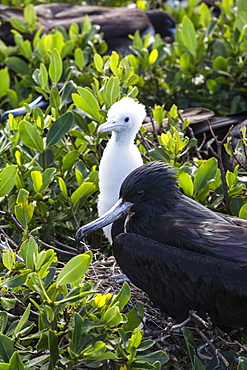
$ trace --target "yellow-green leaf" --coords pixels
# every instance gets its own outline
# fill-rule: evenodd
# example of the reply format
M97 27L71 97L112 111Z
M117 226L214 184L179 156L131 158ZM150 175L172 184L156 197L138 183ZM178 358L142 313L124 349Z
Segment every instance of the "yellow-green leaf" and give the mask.
M81 254L72 258L63 268L59 274L56 283L57 287L62 285L69 284L83 276L92 260L92 252L90 251L83 254Z
M11 191L15 184L16 179L17 167L16 165L10 165L2 170L0 173L0 197L2 197L6 195Z

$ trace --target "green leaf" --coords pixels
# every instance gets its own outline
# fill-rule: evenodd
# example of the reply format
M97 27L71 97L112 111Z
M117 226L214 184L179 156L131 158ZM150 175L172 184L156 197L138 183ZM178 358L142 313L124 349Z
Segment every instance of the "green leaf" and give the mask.
M247 204L245 204L240 208L238 217L242 218L247 220Z
M212 19L212 17L209 8L205 3L201 3L200 8L200 19L202 23L203 27L207 28L209 25Z
M60 105L60 96L58 90L59 89L55 86L53 86L50 92L50 97L49 102L50 100L50 104L53 108L58 109Z
M54 370L56 366L55 366L59 357L58 338L55 332L51 330L49 330L48 335L48 340L50 355L48 370Z
M112 300L111 305L112 306L117 304L120 310L121 311L127 303L129 301L131 294L130 288L128 284L129 283L124 282L124 283L121 289L114 299Z
M163 148L155 148L148 151L149 154L151 159L155 161L169 162L170 160L170 156L165 152Z
M17 275L13 277L6 279L1 285L1 286L10 288L14 288L19 287L23 284L25 283L26 279L26 274L27 276L29 272L28 271L24 273L21 274L23 275Z
M8 194L13 188L15 184L16 179L17 167L16 165L10 165L2 170L0 173L0 197L2 197Z
M40 152L43 152L43 143L42 138L35 126L34 126L27 121L26 120L22 120L19 125L19 134L21 139L25 145Z
M61 96L61 107L62 107L66 104L68 104L72 102L72 93L75 93L77 88L77 85L72 81L67 81L63 87L61 91L62 91Z
M2 358L4 362L9 363L11 357L14 352L14 347L10 338L2 334L0 334L0 357Z
M19 354L16 350L16 352L14 352L10 359L9 366L9 370L24 370L25 368L25 367L23 363L20 358ZM1 368L1 364L0 366Z
M53 49L50 55L49 74L50 77L53 84L55 85L57 84L61 77L63 68L62 61L61 57L57 49L55 49L57 48Z
M56 285L57 287L62 285L69 284L76 280L80 278L84 275L88 268L88 267L92 260L92 252L90 251L83 254L73 257L63 268L59 274L57 278Z
M164 351L160 350L158 351L152 352L142 356L136 356L135 364L140 363L141 366L141 363L146 362L150 364L154 364L157 360L158 361L163 365L165 364L169 361L169 357Z
M193 365L194 356L195 357L196 355L196 351L194 345L194 338L191 332L188 328L184 326L181 330L183 334L187 348L189 355L190 359Z
M1 304L2 308L6 310L7 311L8 311L14 308L16 305L17 300L13 298L7 298L1 297ZM1 319L2 317L2 315L0 315Z
M203 364L197 356L195 354L194 359L194 365L192 369L193 370L205 370L205 368Z
M247 368L247 358L242 356L238 357L238 363L237 370L246 370Z
M80 346L81 331L83 323L83 319L82 319L81 315L76 312L75 311L74 320L74 329L72 333L72 339L70 342L70 350L71 348L74 352L79 353L81 349Z
M195 55L197 47L197 45L196 34L194 26L191 20L186 15L183 17L182 24L182 39L184 44L190 52L194 55Z
M68 170L74 165L78 158L79 154L78 150L74 150L68 153L67 153L63 159L63 169L64 171Z
M29 303L26 309L23 314L20 318L16 327L14 331L14 335L17 336L18 336L19 333L22 329L26 323L29 317L30 313L31 303Z
M132 347L138 348L141 342L143 335L143 331L139 328L135 328L133 332L128 342L129 342L128 345L128 350Z
M84 182L79 188L74 191L71 197L71 200L74 206L82 197L88 196L92 194L97 190L97 186L93 183L89 182Z
M160 126L161 125L165 117L166 113L165 109L164 111L164 106L156 105L155 106L152 110L152 113L154 118L157 122Z
M192 197L194 192L194 187L193 182L189 174L185 172L180 172L178 176L179 182L179 186L183 189L184 193L190 197Z
M41 365L46 362L50 358L50 354L44 354L46 355L41 355L36 357L31 360L30 360L25 363L26 369L32 369L32 370L36 368L36 369L40 367L41 366L37 366L35 365L41 364Z
M46 251L41 251L38 255L35 260L35 264L36 268L39 272L39 276L43 278L43 277L47 276L47 271L50 266L53 262L57 262L57 258L55 252L52 250L50 249Z
M48 78L48 73L46 68L44 64L42 62L40 65L39 74L38 72L38 77L39 83L42 89L46 90L47 86Z
M25 262L27 270L28 269L34 269L34 259L37 257L38 253L38 246L36 242L33 238L29 238L29 239L23 242L20 250L23 258Z
M1 363L1 370L9 370L9 363Z
M2 251L2 261L4 265L8 270L12 270L15 264L15 258L13 253L11 249L9 248L7 248Z
M101 341L97 341L94 345L93 348L91 348L83 353L84 356L90 356L91 358L101 356L105 353L106 349L106 345L105 343Z
M194 180L194 185L195 193L196 193L203 189L209 182L213 181L217 171L218 166L217 165L217 160L214 158L210 158L210 159L201 164L201 165L195 175Z
M109 108L117 99L120 93L120 82L119 78L115 76L111 76L105 85L103 94L104 98L107 103L107 108Z
M218 56L213 62L213 68L218 71L223 71L227 72L228 70L228 64L226 60L226 59L221 56Z
M226 174L226 178L227 186L230 188L234 186L237 182L238 181L237 176L233 173L229 171L227 171Z
M30 74L30 70L27 63L25 61L18 57L10 57L6 59L6 65L15 72L24 75L28 75ZM18 21L20 21L19 18Z
M10 84L10 79L9 74L7 69L1 69L0 72L0 82L1 80L0 89L0 98L5 95L6 95L8 88L9 90Z
M146 340L142 341L138 347L138 352L145 351L153 346L156 343L152 340Z
M127 322L123 324L122 328L123 328L124 331L133 331L141 322L141 318L145 317L144 316L144 312L142 304L139 302L137 302L135 306L127 313Z
M11 17L10 20L11 26L17 30L21 32L28 32L28 28L22 19L14 17Z
M114 75L120 77L121 73L121 69L119 68L118 67L119 60L119 56L117 52L115 51L113 51L111 56L110 57L110 68Z
M74 103L75 103L76 107L82 110L90 116L96 121L100 121L100 117L99 110L100 108L98 102L94 96L88 89L80 87L78 87L78 91L79 95L77 94L72 94L72 98Z
M43 173L42 176L43 184L41 190L41 192L45 191L51 183L53 177L56 172L56 168L52 167L49 167L51 168L47 168Z
M4 331L6 327L8 320L8 315L6 311L0 311L0 333L2 334Z
M33 185L35 192L40 192L41 188L43 184L43 182L42 175L40 171L33 171L31 172L31 176L33 183Z
M75 121L77 125L82 131L83 133L84 131L87 135L91 135L90 131L89 126L86 119L79 114L79 113L75 111L74 114Z
M15 214L20 224L25 228L27 227L32 218L34 210L34 206L32 203L28 203L27 199L29 192L24 189L20 189L18 195L16 202L17 204L15 207Z
M62 193L66 200L67 199L68 201L68 193L66 184L64 180L60 177L58 177L59 185L60 189Z
M242 12L240 11L247 12L247 2L244 0L237 0L237 3L238 13Z
M158 51L157 49L153 49L149 55L148 59L149 65L151 65L155 63L158 57Z
M111 327L119 325L122 319L122 315L121 314L118 306L112 306L114 307L110 307L104 314L102 318L104 322L105 322L107 326Z
M73 113L69 112L66 112L66 113L59 117L52 125L48 133L47 138L47 146L51 146L55 144L58 141L68 132L72 125L73 121Z
M234 4L233 5L233 0L222 0L222 10L223 14L224 14L230 17L231 19L232 13L232 8Z
M35 28L36 24L36 12L33 4L28 4L24 9L24 16L29 26L32 30Z
M180 64L182 71L186 73L189 68L190 68L191 64L191 58L190 54L189 54L185 52L180 55Z
M211 93L215 93L218 89L219 88L217 82L215 80L209 79L206 81L206 85L208 89L209 89Z
M94 54L94 63L97 70L101 73L103 73L103 61L102 57L98 54Z

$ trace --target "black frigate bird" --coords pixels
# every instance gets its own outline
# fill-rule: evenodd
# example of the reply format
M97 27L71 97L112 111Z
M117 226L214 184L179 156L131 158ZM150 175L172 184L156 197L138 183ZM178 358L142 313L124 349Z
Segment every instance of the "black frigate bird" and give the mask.
M210 125L218 141L223 140L229 131L230 143L233 151L235 150L241 137L240 131L242 127L247 126L247 111L240 111L242 112L231 113L221 117L214 117L208 120L203 121L199 122L195 125L190 125L194 133L194 135L198 140L200 144L204 139L205 141L203 148L207 157L212 156L212 149L217 152L215 140L212 136ZM233 156L228 155L223 146L222 147L221 152L225 169L226 170L233 171L237 164L241 164L245 169L247 166L247 158L245 153L245 149L238 149L238 153ZM230 130L231 126L233 128Z
M145 291L156 306L175 318L183 320L188 316L189 310L196 310L198 314L204 317L209 314L213 323L224 327L239 328L247 328L247 228L238 226L235 222L211 211L204 206L187 197L180 192L174 170L164 163L160 162L150 162L132 171L123 181L120 191L120 197L115 206L103 216L80 228L76 234L77 243L90 233L112 222L113 253L122 270L135 285Z
M132 43L129 36L139 30L142 35L160 33L161 37L172 39L174 38L176 24L172 16L168 13L164 11L156 9L146 11L136 8L132 9L127 7L120 7L86 6L68 4L54 3L49 4L42 4L34 6L37 16L37 25L36 29L43 27L43 33L47 33L56 27L64 27L67 31L73 22L80 25L87 14L92 24L100 26L100 32L104 32L104 39L108 46L108 53L114 50L123 53L130 52L129 47ZM10 7L2 5L0 8L0 21L4 22L0 27L0 38L7 45L14 45L14 38L11 32L12 27L10 23L10 18L15 17L22 19L24 21L23 9ZM32 40L34 35L24 33L23 36L26 39Z

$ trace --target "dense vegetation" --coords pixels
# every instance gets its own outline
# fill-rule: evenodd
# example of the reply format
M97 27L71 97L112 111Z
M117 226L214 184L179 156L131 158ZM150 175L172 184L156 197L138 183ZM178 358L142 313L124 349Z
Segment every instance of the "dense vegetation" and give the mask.
M72 24L68 32L60 27L49 34L42 34L42 30L35 31L36 17L33 5L14 0L10 5L25 6L26 24L12 19L15 46L7 46L0 40L0 109L4 111L25 105L28 112L25 116L15 118L11 115L1 125L0 148L0 181L2 245L9 245L22 255L23 261L8 249L2 251L1 272L0 369L71 369L80 363L81 368L144 369L159 369L170 360L162 350L155 349L154 342L148 339L143 340L144 331L139 328L143 311L140 304L128 312L122 313L130 297L130 290L126 282L118 294L100 291L97 282L93 283L83 278L92 259L92 253L79 254L74 241L74 236L78 226L88 222L96 217L96 203L98 192L98 166L102 151L102 139L107 139L107 134L97 138L97 128L105 119L109 107L123 96L136 97L152 110L153 116L160 125L167 116L169 129L158 136L144 128L136 143L146 160L165 160L177 169L181 187L187 195L216 210L247 219L246 172L238 166L225 176L227 189L225 195L222 176L216 159L200 160L196 157L196 140L187 137L186 130L189 122L185 120L181 123L179 110L189 107L207 107L218 115L247 109L247 4L245 0L222 0L221 15L216 20L205 4L197 5L198 1L191 0L185 9L166 7L177 20L176 38L172 44L167 44L157 34L152 44L148 36L142 39L137 31L132 40L132 55L122 56L114 52L110 55L105 54L107 47L97 26L93 26L87 17L81 26ZM193 339L188 331L184 330L185 341L189 350L191 365L195 369L204 369L202 363L193 351ZM108 244L98 231L89 240L91 246L109 254ZM48 106L44 111L36 107L32 113L28 105L40 93L48 100ZM244 370L247 360L234 353L236 367ZM33 41L23 40L21 32L34 33ZM243 138L237 149L247 147L246 130L243 130ZM110 0L109 5L120 5ZM138 6L146 6L140 0Z

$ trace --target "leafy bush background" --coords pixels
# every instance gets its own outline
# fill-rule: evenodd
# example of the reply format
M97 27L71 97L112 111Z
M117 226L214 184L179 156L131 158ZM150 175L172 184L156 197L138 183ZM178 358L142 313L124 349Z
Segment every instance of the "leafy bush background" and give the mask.
M246 177L238 167L226 174L230 209L225 206L221 174L215 157L204 161L194 158L196 141L186 136L187 120L181 125L178 109L201 106L211 109L218 115L247 109L246 95L247 91L246 61L247 57L247 5L245 0L223 0L220 6L222 11L218 19L213 18L207 6L191 0L185 9L167 7L178 23L174 44L166 44L157 34L151 46L148 35L143 41L138 32L134 35L131 48L134 53L124 57L114 52L110 55L104 55L107 47L97 26L92 26L87 16L81 26L72 23L69 31L59 28L48 34L42 34L42 30L35 31L36 19L34 7L30 4L25 7L26 24L12 19L15 47L9 47L0 40L0 108L4 111L25 105L28 112L25 116L15 118L11 115L1 126L0 149L1 153L0 166L1 227L20 248L25 263L17 262L15 255L6 249L2 255L1 274L1 333L0 355L2 359L1 369L33 369L42 364L43 368L54 369L71 368L81 362L87 367L106 368L111 363L112 368L159 368L169 360L163 351L150 352L153 342L149 340L142 341L143 331L138 328L140 321L134 309L126 315L121 313L130 296L126 283L117 296L99 293L97 284L83 281L83 276L92 258L91 252L79 256L73 238L78 226L87 223L96 217L96 204L98 192L98 166L103 149L102 140L107 139L107 135L96 137L97 126L104 122L109 107L123 96L136 97L148 107L152 107L154 117L159 124L167 116L170 128L157 138L142 127L142 136L138 135L137 144L146 160L162 160L170 162L177 170L181 187L187 195L216 210L247 218ZM108 244L99 232L89 238L91 246L109 254ZM41 93L49 102L45 110L36 107L33 113L27 105ZM23 40L20 31L34 33L33 41ZM197 357L193 368L204 368ZM239 369L246 363L244 358L239 360ZM137 302L137 311L141 317L143 313ZM15 5L24 6L23 2L11 2ZM58 257L49 247L59 251ZM110 2L103 5L120 5ZM66 263L62 270L60 265Z

